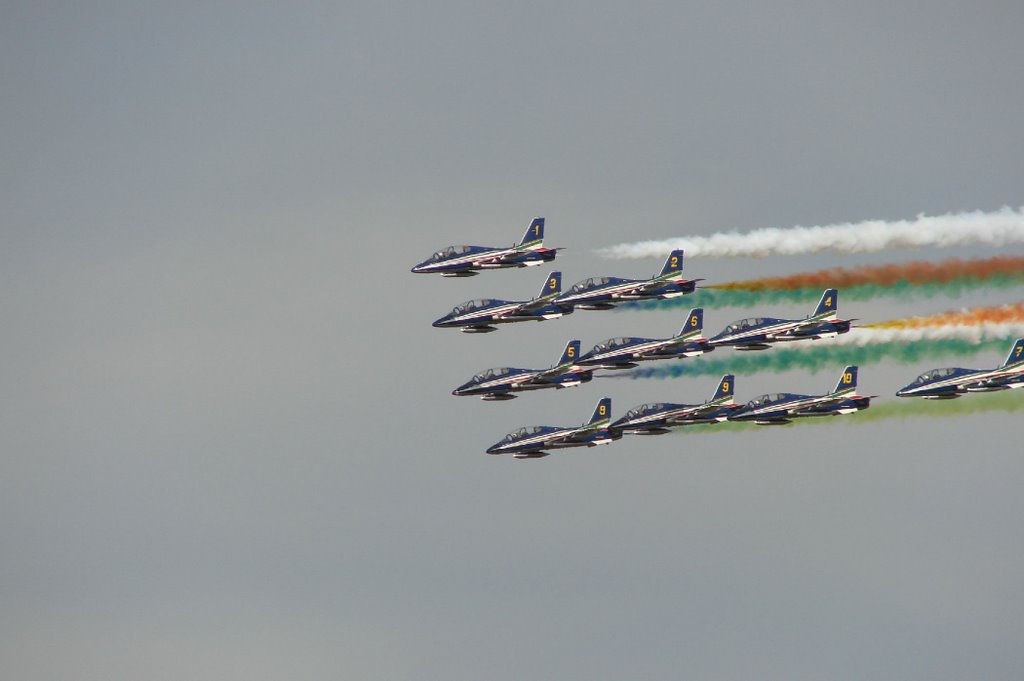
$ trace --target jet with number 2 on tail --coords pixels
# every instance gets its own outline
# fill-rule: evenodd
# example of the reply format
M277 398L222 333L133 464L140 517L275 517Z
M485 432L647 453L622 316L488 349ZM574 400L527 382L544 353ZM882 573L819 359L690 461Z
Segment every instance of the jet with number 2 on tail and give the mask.
M788 393L763 394L729 415L728 421L751 421L759 425L782 425L790 423L792 419L800 417L831 416L853 413L860 410L867 409L873 396L861 396L856 394L858 366L846 366L833 392L825 395L813 396Z
M790 320L762 317L739 320L726 327L723 331L709 339L708 343L713 346L732 346L739 350L761 350L769 348L771 343L831 337L848 332L854 320L841 320L837 318L838 294L837 289L826 289L823 294L813 314L807 318L796 320Z
M544 217L535 217L532 221L520 243L507 248L500 248L481 246L449 246L434 253L431 257L410 269L414 273L439 273L445 277L464 277L475 276L480 270L491 269L534 266L554 260L559 249L545 248L543 244L544 230Z
M668 433L671 427L688 425L717 423L727 420L729 415L739 409L741 405L734 402L735 378L731 373L723 376L714 395L711 400L698 405L665 403L653 403L641 405L627 412L625 416L612 423L608 428L625 434L652 435Z
M980 392L990 392L1024 387L1024 337L1016 340L1003 364L992 370L978 370L959 368L932 369L920 375L912 383L897 391L896 395L902 397L921 397L927 399L954 399L965 393Z
M439 328L457 328L466 333L487 333L497 330L493 325L526 321L541 321L560 317L573 311L571 307L562 307L552 303L561 291L561 273L556 271L548 275L538 296L528 301L510 301L495 299L480 299L468 301L457 306L448 314L434 321L432 325Z
M577 386L592 379L593 371L575 365L575 360L579 357L580 340L571 340L567 345L558 363L548 369L542 370L511 368L494 368L478 373L451 393L456 396L477 396L486 401L512 400L517 396L512 393L549 388L560 389Z
M596 369L626 369L636 367L638 362L642 361L697 356L715 349L702 336L703 308L694 308L688 314L682 327L677 335L666 339L651 339L631 337L618 337L604 341L579 358L578 364Z
M605 396L598 404L590 420L586 423L577 427L535 426L520 428L485 450L490 454L509 454L518 459L528 459L546 457L550 452L544 450L577 447L591 447L610 443L621 438L621 433L609 430L611 399Z
M578 282L568 291L556 298L555 305L577 307L587 310L600 310L611 309L619 302L674 298L693 292L699 279L691 280L685 279L682 274L683 262L683 250L674 250L670 254L661 272L650 279L644 280L635 280L612 277L595 277Z

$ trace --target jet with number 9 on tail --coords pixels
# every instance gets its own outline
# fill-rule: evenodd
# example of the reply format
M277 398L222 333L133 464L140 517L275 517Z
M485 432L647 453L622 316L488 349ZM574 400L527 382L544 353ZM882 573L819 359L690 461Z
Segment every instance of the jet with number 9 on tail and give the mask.
M708 343L713 346L732 346L739 350L761 350L769 348L770 344L778 342L825 338L848 332L853 320L841 320L837 318L838 296L838 289L827 289L823 293L818 305L812 315L803 319L791 320L764 317L743 319L730 324L723 331L709 339Z
M431 257L410 269L414 273L439 273L445 277L464 277L475 276L480 270L491 269L534 266L554 260L559 249L545 248L543 244L544 230L544 217L534 217L520 243L507 248L501 248L481 246L449 246L434 253Z
M965 393L997 391L1024 387L1024 337L1016 340L1003 364L992 370L978 370L959 368L932 369L920 375L912 383L897 391L896 395L902 397L921 397L927 399L954 399Z
M623 417L612 423L608 428L625 434L654 435L668 433L671 427L699 424L707 424L725 421L729 415L741 407L733 401L735 386L735 377L731 373L723 376L712 399L701 404L649 403L632 409Z
M556 305L576 307L587 310L600 310L611 309L619 302L674 298L695 291L696 283L702 279L688 280L683 277L683 250L675 250L670 253L661 272L650 279L636 280L612 277L595 277L578 282L568 291L561 295L554 301Z
M511 368L507 367L489 369L478 374L451 392L456 396L477 396L486 401L512 400L517 396L512 393L549 388L559 389L577 386L592 379L594 372L575 365L575 360L579 357L580 340L571 340L565 348L558 363L549 369L541 370Z
M480 299L468 301L457 306L448 314L434 321L432 325L439 328L457 328L466 333L487 333L497 330L493 325L526 321L543 321L549 319L554 319L573 312L572 307L562 307L552 303L561 291L561 273L556 271L549 274L538 296L528 301L510 301L495 299Z
M702 336L703 308L694 308L688 314L682 327L677 335L666 339L651 339L631 337L618 337L604 341L579 358L578 364L596 369L626 369L636 367L639 361L697 356L714 350Z
M834 391L825 395L813 396L788 393L763 394L729 415L728 421L751 421L759 425L782 425L790 423L793 418L820 416L832 416L851 413L868 408L871 400L874 396L861 396L856 394L858 366L847 366L842 373Z
M590 420L579 427L534 426L521 428L510 433L486 450L488 454L510 454L517 459L540 458L550 454L545 450L575 447L591 447L610 443L621 438L621 433L609 429L611 406L611 399L605 396L598 404Z

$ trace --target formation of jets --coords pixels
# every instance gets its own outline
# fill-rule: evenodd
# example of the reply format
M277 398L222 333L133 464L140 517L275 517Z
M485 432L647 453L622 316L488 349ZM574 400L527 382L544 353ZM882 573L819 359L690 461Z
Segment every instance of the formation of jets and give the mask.
M777 343L828 338L849 332L853 319L838 319L838 289L825 289L813 313L802 319L755 317L735 321L710 339L703 336L704 309L692 308L678 333L668 338L654 339L623 336L607 339L581 355L581 341L570 339L556 364L546 369L494 368L481 371L452 391L454 396L475 396L487 401L513 400L520 392L574 387L593 380L596 371L635 368L639 362L696 357L725 346L740 351L765 350ZM519 459L541 458L558 449L608 444L627 435L654 435L667 433L676 427L727 422L751 422L758 425L786 425L799 418L844 415L867 409L874 396L857 395L858 366L850 365L844 369L834 390L826 394L768 393L741 404L734 401L736 378L730 373L722 377L711 399L700 404L652 403L637 406L617 420L611 421L611 398L600 399L589 421L575 427L529 426L512 432L486 450L491 454L507 454ZM683 250L672 250L660 272L648 279L594 277L582 280L563 293L561 271L550 272L537 296L527 301L510 301L492 298L469 300L432 323L437 328L457 328L466 333L490 333L500 324L554 319L573 313L575 309L608 310L623 302L674 298L693 292L701 280L683 277ZM437 273L444 277L469 277L487 269L537 266L554 260L560 249L543 247L544 217L535 217L520 242L508 248L473 246L448 246L412 268L412 273ZM995 391L1024 387L1024 337L1015 342L1002 366L986 370L948 368L928 370L895 394L899 396L949 400L966 393Z

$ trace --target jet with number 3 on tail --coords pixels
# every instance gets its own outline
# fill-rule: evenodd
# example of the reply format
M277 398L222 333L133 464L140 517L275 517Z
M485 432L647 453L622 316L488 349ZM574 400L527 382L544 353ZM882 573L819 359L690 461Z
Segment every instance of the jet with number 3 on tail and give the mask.
M621 438L621 433L609 430L611 399L605 396L598 404L590 420L586 423L577 427L535 426L521 428L510 433L486 450L488 454L509 454L518 459L540 458L550 454L545 450L575 447L591 447L610 443Z
M694 308L688 314L682 327L677 335L666 339L651 339L631 337L618 337L604 341L579 358L578 364L596 369L626 369L636 367L638 362L652 360L697 356L715 349L702 337L703 308Z
M1024 387L1024 337L1016 340L1003 364L994 369L980 370L957 368L932 369L920 375L912 383L897 391L896 395L902 397L921 397L927 399L954 399L965 393L980 392L990 392Z
M739 409L741 405L734 402L735 378L731 373L723 376L714 395L711 400L698 405L665 403L653 403L641 405L627 412L625 416L612 423L608 428L625 434L652 435L668 433L671 427L688 425L717 423L727 420L729 415Z
M714 347L725 346L732 346L739 350L761 350L769 348L772 343L831 337L848 332L854 320L838 320L838 289L826 289L823 294L813 314L807 318L796 320L791 320L763 317L742 319L731 324L721 332L707 341Z
M449 246L434 253L431 257L410 269L414 273L439 273L445 277L464 277L475 276L480 270L491 269L534 266L554 260L559 249L545 248L543 244L544 232L544 217L535 217L532 221L520 243L507 248L500 248L481 246Z
M497 330L493 325L527 321L540 321L557 318L573 312L572 308L559 306L553 303L561 291L561 273L556 271L549 274L538 296L528 301L510 301L495 299L480 299L468 301L457 306L448 314L434 321L432 325L439 328L457 328L466 333L486 333Z
M674 298L695 291L696 283L702 279L688 280L683 277L683 250L675 250L670 253L661 272L650 279L644 280L635 280L612 277L595 277L578 282L568 291L556 298L555 305L577 307L587 310L600 310L611 309L619 302Z
M833 392L825 395L813 396L788 393L763 394L729 415L728 421L751 421L759 425L785 425L795 418L849 414L869 407L870 401L874 396L861 396L856 394L858 366L846 366Z
M575 361L579 357L580 340L571 340L567 345L558 363L548 369L540 370L512 368L507 367L489 369L478 374L451 392L456 396L477 396L486 401L512 400L517 396L512 393L549 388L559 389L577 386L592 379L594 371L576 366Z

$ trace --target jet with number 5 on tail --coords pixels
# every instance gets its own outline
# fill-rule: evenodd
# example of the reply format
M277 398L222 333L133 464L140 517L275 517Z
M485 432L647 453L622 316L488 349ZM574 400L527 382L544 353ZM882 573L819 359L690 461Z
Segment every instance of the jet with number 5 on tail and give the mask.
M848 332L854 320L838 320L838 289L826 289L823 294L813 314L803 319L791 320L763 317L742 319L731 324L721 332L707 341L712 347L732 346L739 350L761 350L769 348L772 343L831 337Z
M682 327L677 335L666 339L651 339L631 337L618 337L604 341L579 358L578 364L596 369L626 369L636 367L639 361L697 356L715 349L702 336L703 308L694 308L688 314Z
M577 427L535 426L521 428L510 433L486 450L488 454L510 454L517 459L540 458L550 454L545 450L575 447L591 447L610 443L621 438L621 432L609 430L611 399L605 396L598 404L590 420L586 423Z
M576 366L575 361L579 357L580 340L571 340L567 345L558 363L548 369L542 370L511 368L494 368L481 372L451 392L456 396L477 396L486 401L512 400L517 396L512 393L549 388L559 389L577 386L592 379L594 371Z
M728 421L751 421L759 425L782 425L790 423L793 418L821 416L832 416L851 413L868 408L871 400L874 396L861 396L856 394L858 366L846 366L833 392L825 395L813 396L788 393L763 394L729 415Z
M1024 387L1024 337L1016 340L1003 364L994 369L980 370L957 368L932 369L920 375L912 383L897 391L896 395L902 397L921 397L927 399L954 399L965 393L980 392L990 392Z
M543 244L544 230L544 217L535 217L532 221L520 243L507 248L500 248L481 246L449 246L434 253L431 257L410 269L414 273L439 273L445 277L464 277L475 276L480 270L491 269L534 266L554 260L559 249L545 248Z
M538 296L528 301L510 301L495 299L480 299L468 301L457 306L448 314L434 321L432 325L439 328L458 328L465 333L486 333L497 330L493 325L526 321L540 321L557 318L573 312L572 308L559 306L553 303L561 291L561 273L556 271L549 274Z
M735 378L731 373L723 376L712 399L701 404L692 405L688 404L658 403L645 404L630 410L625 416L612 423L608 428L625 434L652 435L668 433L671 427L688 425L717 423L724 421L741 406L733 401L735 386Z
M685 279L682 274L683 264L683 250L675 250L670 253L661 272L650 279L644 280L635 280L612 277L595 277L578 282L568 291L560 296L554 301L556 305L576 307L587 310L600 310L611 309L619 302L674 298L693 292L699 279L691 280Z

